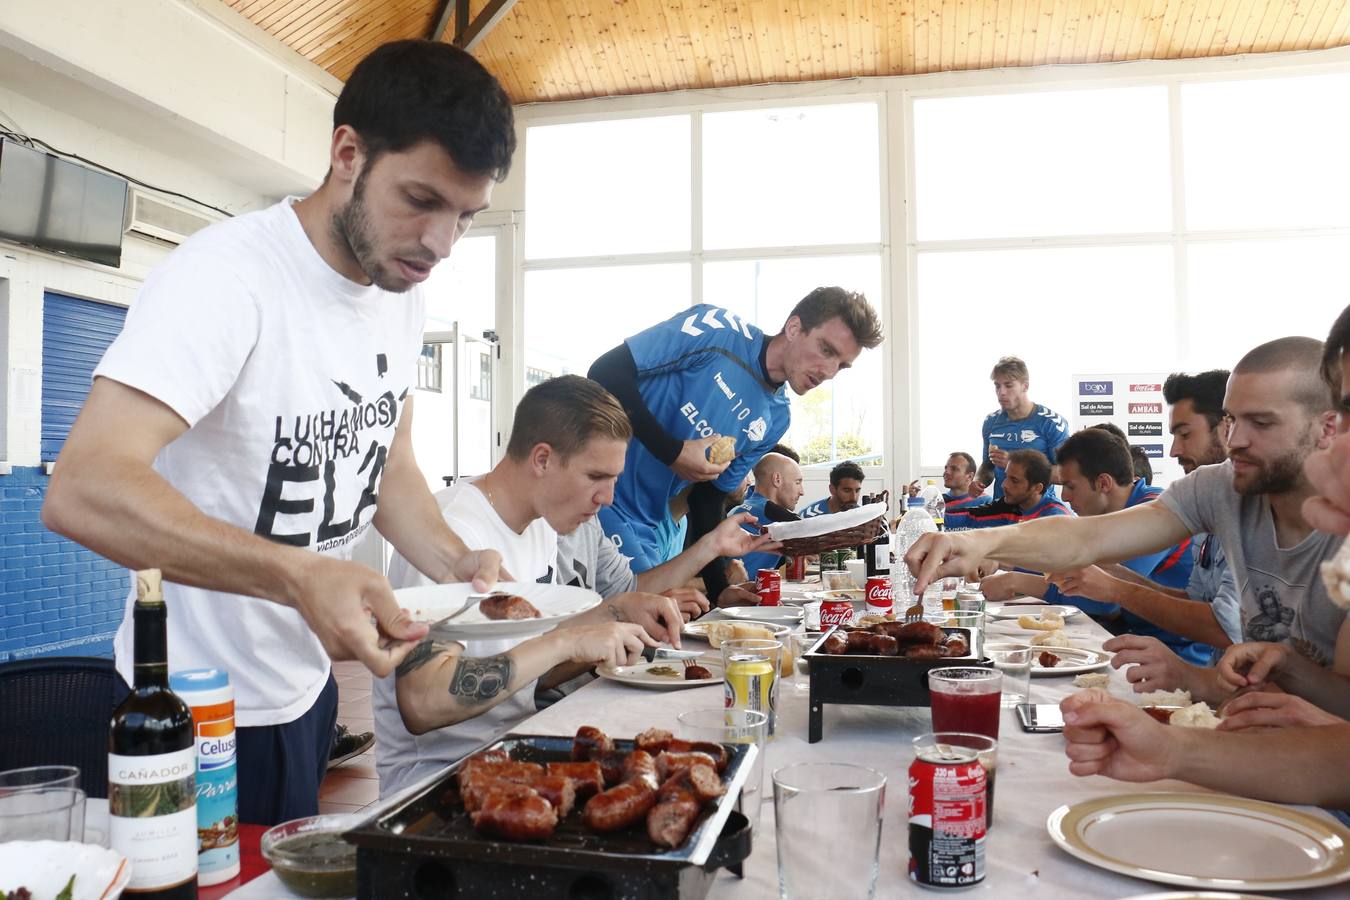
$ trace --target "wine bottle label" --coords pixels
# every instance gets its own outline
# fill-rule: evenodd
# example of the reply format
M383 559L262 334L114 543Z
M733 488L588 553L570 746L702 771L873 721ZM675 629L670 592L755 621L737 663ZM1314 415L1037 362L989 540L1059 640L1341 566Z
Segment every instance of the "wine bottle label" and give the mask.
M132 863L130 890L154 890L180 884L194 877L198 867L198 840L195 798L196 749L191 747L161 755L133 756L109 754L110 845Z

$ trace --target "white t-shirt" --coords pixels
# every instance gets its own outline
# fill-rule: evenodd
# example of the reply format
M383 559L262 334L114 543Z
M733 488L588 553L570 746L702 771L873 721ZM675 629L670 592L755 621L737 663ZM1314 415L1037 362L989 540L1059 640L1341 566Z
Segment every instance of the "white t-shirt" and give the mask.
M535 712L535 681L526 685L510 697L480 715L418 736L406 730L397 705L395 675L374 681L373 708L378 749L377 762L381 796L387 796L444 767L506 733ZM544 518L535 519L519 534L505 523L478 488L471 483L462 481L435 494L445 520L471 550L494 549L501 553L503 567L518 581L553 582L557 548L557 534ZM389 572L390 583L396 588L434 584L398 554L393 555ZM520 638L463 642L466 656L481 657L503 654L522 642Z
M158 454L153 468L205 514L276 541L346 559L372 519L385 460L407 397L413 388L424 319L424 301L419 288L400 295L355 284L334 271L310 244L288 199L272 207L215 225L195 234L150 275L129 311L125 325L94 373L143 391L168 405L191 427ZM237 725L262 726L292 722L310 709L327 681L331 661L298 612L269 601L165 583L170 670L211 666L227 669L235 690ZM131 682L134 580L114 646L118 671Z

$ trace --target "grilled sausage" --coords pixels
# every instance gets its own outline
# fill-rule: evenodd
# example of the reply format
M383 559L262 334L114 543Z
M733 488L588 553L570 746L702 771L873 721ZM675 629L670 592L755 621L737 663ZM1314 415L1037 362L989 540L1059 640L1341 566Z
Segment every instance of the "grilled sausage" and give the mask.
M625 780L624 765L627 754L621 751L612 750L606 752L598 758L598 762L601 768L605 785L612 787L621 783Z
M713 758L718 773L724 772L730 761L730 753L723 744L712 742L695 742L689 747L692 751L704 753Z
M533 788L526 784L505 780L477 771L472 771L466 774L461 773L460 788L461 798L466 811L472 814L484 806L489 796L497 795L502 797L523 796L533 792Z
M612 739L599 729L591 726L581 726L578 730L574 739L572 754L572 761L587 761L600 759L604 753L613 751L614 745Z
M847 653L848 641L848 637L839 631L835 631L821 643L820 652L825 654L834 655L843 655Z
M639 781L647 785L654 791L659 785L657 760L648 752L641 750L635 750L626 756L623 762L624 782ZM669 755L663 752L661 756Z
M484 807L470 815L473 825L478 832L513 840L542 840L552 835L558 823L558 814L551 803L532 789L525 792L491 792L484 800Z
M712 674L710 670L703 666L699 665L691 665L684 668L684 676L685 680L703 680L712 678Z
M605 789L605 782L600 763L593 762L551 762L546 764L547 772L550 776L557 775L565 777L572 781L577 800L582 800Z
M655 728L650 728L636 736L635 742L636 748L648 752L654 756L664 750L669 741L673 740L673 734L667 730Z
M499 593L491 596L481 601L479 607L485 617L490 620L516 620L540 618L541 614L530 602L521 596Z
M548 801L555 809L559 820L563 819L573 811L576 800L576 791L573 781L565 776L559 775L549 775L532 782L529 786Z
M946 636L944 631L938 626L928 622L910 622L903 625L894 636L902 644L936 645L942 642Z
M679 798L656 804L647 815L647 833L652 842L659 846L672 849L684 843L700 811L700 804L690 793Z
M656 769L662 780L667 780L673 775L694 766L704 766L716 772L716 761L711 755L701 752L687 752L679 753L667 751L660 754L656 759Z
M642 778L624 783L594 796L587 802L582 812L583 824L594 832L609 832L624 829L639 822L656 804L656 788Z
M847 641L847 652L873 655L892 656L897 655L899 646L897 639L887 635L864 631L857 631L849 633Z
M945 657L960 657L968 655L969 651L968 641L961 635L957 634L952 634L946 640L943 645Z
M940 645L924 644L915 644L906 647L903 654L905 658L919 660L935 660L944 658L944 647Z

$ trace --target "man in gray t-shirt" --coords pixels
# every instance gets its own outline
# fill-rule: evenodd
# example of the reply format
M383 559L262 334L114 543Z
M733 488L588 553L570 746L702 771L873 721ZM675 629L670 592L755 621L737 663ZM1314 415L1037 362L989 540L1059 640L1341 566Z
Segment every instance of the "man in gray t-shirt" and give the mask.
M1239 592L1243 640L1289 644L1324 668L1334 661L1336 637L1347 613L1332 603L1320 575L1320 563L1330 559L1343 540L1341 536L1312 531L1294 546L1278 547L1270 500L1266 494L1240 494L1233 486L1233 463L1199 468L1191 475L1173 483L1159 500L1193 533L1207 531L1218 537L1225 551Z

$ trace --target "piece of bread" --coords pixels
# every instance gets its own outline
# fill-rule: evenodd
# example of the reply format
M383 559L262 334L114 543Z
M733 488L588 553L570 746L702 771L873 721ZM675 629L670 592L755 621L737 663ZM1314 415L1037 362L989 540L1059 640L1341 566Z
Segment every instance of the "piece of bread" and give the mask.
M736 457L735 437L725 436L718 435L708 449L708 458L711 463L718 465L731 462Z
M1109 686L1110 678L1109 673L1099 672L1079 674L1074 680L1074 686L1080 688L1098 688L1105 689Z
M1175 711L1171 715L1168 723L1175 726L1208 729L1216 729L1221 721L1207 703L1199 702Z
M1021 615L1018 619L1019 627L1032 630L1053 631L1064 627L1064 620L1058 613L1050 612L1044 612L1038 616L1030 615Z
M1138 704L1146 706L1189 706L1192 702L1191 694L1187 690L1165 691L1158 690L1140 694L1137 698Z
M774 640L774 632L768 628L757 624L723 621L709 624L706 634L709 643L712 648L717 649L723 641L739 639L757 639Z
M1334 604L1343 609L1350 610L1350 538L1342 543L1341 547L1332 559L1321 565L1321 573L1329 598Z
M1051 647L1063 647L1067 648L1072 646L1065 633L1061 628L1056 630L1047 632L1033 636L1030 642L1032 646Z

